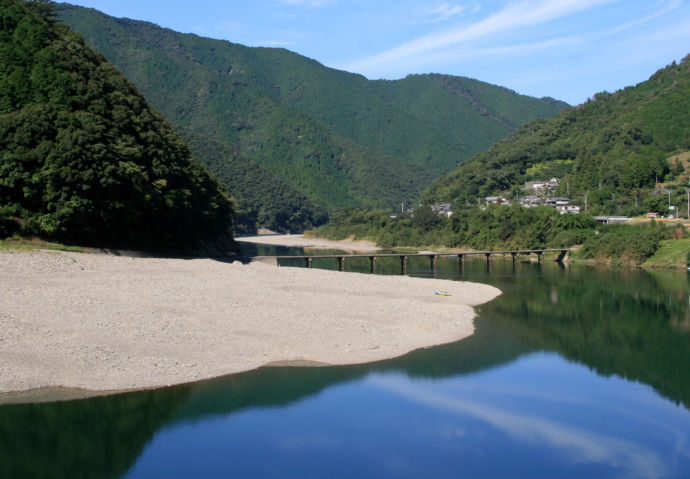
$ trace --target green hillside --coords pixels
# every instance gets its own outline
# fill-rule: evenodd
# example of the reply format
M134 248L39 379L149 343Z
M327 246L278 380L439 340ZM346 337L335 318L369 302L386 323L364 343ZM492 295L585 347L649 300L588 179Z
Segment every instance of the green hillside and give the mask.
M181 252L226 252L236 247L229 234L234 205L226 190L192 157L188 148L161 115L151 108L130 82L101 55L85 45L81 37L55 21L53 3L44 1L0 0L0 189L0 236L16 233L93 246Z
M427 201L455 201L458 208L468 203L476 204L478 198L499 194L511 195L527 181L548 179L555 176L561 179L557 195L569 196L583 204L586 195L590 212L637 214L648 211L668 210L669 193L671 204L681 204L688 181L682 154L690 148L690 57L686 57L680 64L673 64L658 71L649 80L613 93L600 93L583 105L565 110L551 120L529 123L484 153L479 154L436 182L424 195Z
M235 227L234 231L239 234L250 234L255 232L254 226L258 224L275 231L289 230L289 226L301 227L322 224L327 218L326 209L315 205L301 193L292 188L287 182L273 174L257 163L230 150L222 144L210 138L185 129L180 129L188 145L196 154L204 156L207 168L212 171L219 180L223 182L232 193L234 198L239 198L242 203L242 208L234 218Z
M505 89L463 78L434 75L412 76L396 82L370 81L361 76L324 67L317 62L282 49L256 48L174 32L145 22L110 17L93 10L63 4L60 19L84 35L85 39L116 65L173 124L183 138L193 144L193 151L225 184L231 184L235 166L253 165L236 174L247 178L255 170L261 179L250 180L255 185L265 184L266 174L278 178L284 192L300 199L290 206L300 208L299 213L281 211L277 202L265 203L271 195L267 190L246 190L237 194L241 209L258 220L260 209L277 230L297 230L318 222L322 211L347 206L388 208L417 199L419 192L441 174L446 173L478 151L486 149L525 122L553 116L566 105L552 100L525 97ZM192 135L200 135L217 145L212 158L192 140ZM223 167L219 151L229 160ZM294 219L286 223L274 219L278 217Z

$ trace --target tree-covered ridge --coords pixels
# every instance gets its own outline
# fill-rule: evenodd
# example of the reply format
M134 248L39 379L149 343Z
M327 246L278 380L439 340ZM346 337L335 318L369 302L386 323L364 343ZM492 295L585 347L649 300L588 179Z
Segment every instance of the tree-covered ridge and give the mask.
M607 213L622 212L640 213L644 207L643 201L655 188L656 182L683 180L684 167L677 162L669 162L667 158L690 148L690 61L687 56L680 64L673 64L657 72L647 81L614 93L600 93L583 105L565 110L550 120L533 122L522 127L514 134L437 181L424 195L428 201L454 201L458 204L475 203L480 197L508 192L530 180L542 180L555 176L561 179L559 193L582 198L587 194L590 207ZM641 211L630 211L635 203Z
M145 100L117 69L84 43L81 36L54 21L52 1L0 0L0 215L2 233L20 232L68 242L108 247L174 251L227 251L234 247L229 231L233 212L233 203L226 190L192 157L188 148L161 115L149 107Z
M327 218L327 211L322 207L317 206L283 180L252 160L242 156L210 138L182 128L179 132L191 149L204 157L207 168L233 192L233 196L241 206L234 220L234 232L241 234L252 234L256 232L255 225L259 225L278 232L304 229L323 224Z
M398 82L374 82L355 74L334 70L283 49L255 48L178 33L144 22L109 17L93 10L63 5L60 18L80 32L135 83L153 105L160 109L186 139L186 129L221 144L231 157L250 160L283 181L319 207L364 206L387 208L412 201L433 179L510 133L516 126L536 118L548 118L565 106L553 101L523 97L504 89L454 76L445 80L452 88L430 75L420 76L421 86L415 76ZM276 216L282 213L265 204L262 197L246 198L247 202ZM218 160L207 158L205 152L193 147L196 155L207 165ZM443 110L443 117L433 116Z
M454 139L462 148L461 153L455 152L444 167L453 168L479 151L483 151L523 124L539 119L548 118L569 105L565 103L550 99L537 99L517 94L510 90L472 79L448 75L429 74L425 75L411 75L402 80L392 81L381 80L371 83L374 90L384 98L388 99L401 107L419 120L428 123L434 130Z

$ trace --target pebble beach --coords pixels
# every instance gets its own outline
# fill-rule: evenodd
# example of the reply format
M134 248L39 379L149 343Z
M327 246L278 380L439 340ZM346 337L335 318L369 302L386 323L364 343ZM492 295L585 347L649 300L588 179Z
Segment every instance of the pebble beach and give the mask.
M97 393L152 388L195 381L254 369L267 364L290 363L333 365L364 363L396 357L417 349L459 340L473 333L474 307L495 298L501 291L491 286L464 282L268 266L260 263L230 263L208 259L135 258L110 255L46 251L20 252L0 251L0 403L3 394L52 388L69 388ZM441 289L449 295L434 294Z

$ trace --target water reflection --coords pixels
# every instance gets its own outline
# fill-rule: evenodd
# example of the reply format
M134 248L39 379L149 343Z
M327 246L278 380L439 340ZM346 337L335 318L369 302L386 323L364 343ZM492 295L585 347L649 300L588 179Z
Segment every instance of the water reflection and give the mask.
M374 364L323 368L267 368L202 383L154 391L62 403L0 406L0 477L122 477L224 475L225 467L241 476L412 476L457 477L459 469L471 477L531 475L546 477L609 477L615 473L630 477L679 477L690 468L688 453L690 386L689 292L687 275L671 272L612 271L496 260L488 269L485 261L467 261L460 276L457 260L439 260L438 276L491 283L505 291L500 298L482 307L475 334L466 340ZM408 268L417 275L431 275L427 259L411 260ZM377 264L380 274L398 274L400 266L397 260ZM359 266L353 261L346 266L368 270L368 261Z
M150 391L84 400L42 404L28 404L4 406L0 407L0 478L29 478L119 477L126 473L158 430L171 420L178 409L187 399L190 388L173 388L164 392Z
M625 398L620 398L621 380L617 379L607 384L605 393L611 403L605 404L592 400L590 380L579 381L580 368L560 363L557 373L552 365L563 361L550 355L538 354L522 360L519 368L509 368L512 373L519 375L520 383L513 377L497 388L500 379L488 374L471 381L458 381L451 383L434 384L421 388L401 377L375 377L369 380L383 389L447 416L479 422L498 435L509 437L523 447L535 447L558 457L561 464L568 464L571 475L575 470L583 477L591 477L592 471L587 471L592 465L622 472L625 477L665 477L676 472L665 464L669 456L665 447L670 446L681 454L673 459L688 463L688 450L681 447L687 439L688 420L683 424L669 424L666 430L660 430L650 417L664 417L664 407L648 408L642 415L635 404L625 404ZM649 428L657 437L658 445L640 441L638 437L626 429L633 427ZM543 384L534 384L534 377L541 377L540 381L555 381L561 384L558 392L544 390ZM549 475L540 467L542 477L562 477L562 467L555 467ZM567 374L568 380L562 381L562 374ZM602 414L607 420L601 423Z

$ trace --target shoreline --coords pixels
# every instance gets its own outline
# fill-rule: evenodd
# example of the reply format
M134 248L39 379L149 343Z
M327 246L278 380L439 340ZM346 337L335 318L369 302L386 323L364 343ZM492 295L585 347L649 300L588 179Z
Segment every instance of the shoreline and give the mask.
M342 365L372 362L397 357L414 350L457 341L474 333L474 306L490 301L501 293L490 285L455 281L274 267L255 262L247 265L202 259L135 258L81 253L36 251L32 252L0 252L0 370L0 403L39 401L41 395L64 399L117 393L189 383L280 364ZM434 295L437 290L448 291L452 296Z

